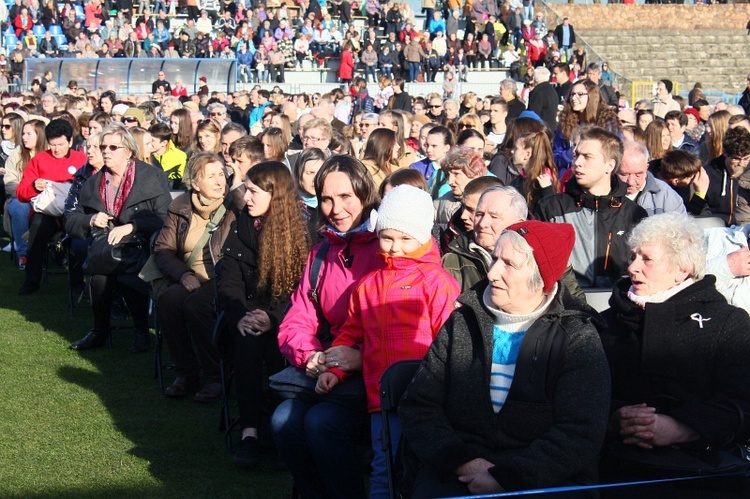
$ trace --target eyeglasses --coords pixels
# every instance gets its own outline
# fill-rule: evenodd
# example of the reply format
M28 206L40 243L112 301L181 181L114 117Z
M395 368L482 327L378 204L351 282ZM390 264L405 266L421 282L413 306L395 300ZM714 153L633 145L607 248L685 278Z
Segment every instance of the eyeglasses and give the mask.
M109 144L111 145L106 145L102 144L101 146L101 150L103 151L108 150L112 152L114 152L118 150L119 149L125 148L125 146L119 145L115 145Z
M319 137L321 138L307 137L303 137L302 140L303 143L309 142L318 144L317 143L321 142L326 139Z
M226 113L222 112L212 112L208 114L212 117L214 117L222 116Z
M588 93L586 92L571 92L570 94L570 98L573 99L574 97L578 97L579 99L583 99L584 97L588 97Z

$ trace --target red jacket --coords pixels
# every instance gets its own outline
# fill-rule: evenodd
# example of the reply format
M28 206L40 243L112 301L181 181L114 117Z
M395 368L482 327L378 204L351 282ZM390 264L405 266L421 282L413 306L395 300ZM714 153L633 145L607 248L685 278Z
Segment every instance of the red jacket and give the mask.
M171 95L175 97L185 96L189 95L187 93L187 88L183 86L184 87L174 87L171 92Z
M60 158L54 158L49 151L43 151L34 156L29 162L23 173L21 180L17 188L16 194L18 201L28 203L34 197L40 193L34 186L34 181L38 179L44 179L49 181L60 182L72 181L77 170L86 163L87 158L85 153L71 149L66 157Z
M26 19L26 24L24 28L23 17L20 13L16 17L14 22L16 38L20 38L23 33L28 30L33 30L33 20L31 16L27 14Z
M354 66L355 68L353 57L351 50L347 49L342 52L341 56L339 72L339 77L343 80L351 80L353 77Z
M368 412L380 411L380 379L384 371L392 364L402 360L421 359L426 353L436 335L455 307L455 303L461 291L458 282L441 266L441 259L436 243L431 239L421 248L408 256L395 258L380 254L386 260L386 267L373 271L361 280L352 294L349 307L349 317L333 344L361 348L363 363L363 376L367 392ZM330 371L342 380L347 374L335 368Z

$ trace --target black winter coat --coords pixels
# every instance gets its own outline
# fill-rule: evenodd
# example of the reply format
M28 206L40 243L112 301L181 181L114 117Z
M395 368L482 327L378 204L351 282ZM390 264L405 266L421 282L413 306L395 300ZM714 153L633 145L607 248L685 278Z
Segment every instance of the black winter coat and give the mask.
M168 182L164 172L137 160L135 166L135 178L130 192L117 219L113 220L115 226L124 225L130 223L134 225L134 233L149 238L157 231L161 229L164 222L171 199ZM99 212L107 212L99 193L100 179L104 173L103 168L87 180L80 189L79 201L70 212L65 213L64 218L65 231L72 236L81 239L87 238L91 232L90 220Z
M476 458L483 458L496 465L488 470L506 491L511 491L568 484L595 484L597 477L597 458L607 425L610 393L608 368L600 340L592 321L597 312L571 298L564 288L559 288L547 312L532 324L521 342L515 373L506 402L498 414L494 412L490 396L490 389L494 318L483 304L484 282L459 296L462 307L453 312L435 339L399 407L399 417L408 448L413 454L408 464L413 464L413 459L431 465L447 477L455 476L455 468ZM556 335L563 335L560 342L552 341Z
M628 299L627 292L631 285L629 278L618 281L610 301L611 308L602 315L610 326L601 336L612 373L612 411L624 406L645 403L689 426L702 436L696 447L721 446L733 440L739 442L748 438L750 423L746 420L745 428L740 431L737 405L750 415L750 319L744 310L730 305L716 289L714 275L708 275L662 303L646 304L645 311Z
M260 246L260 219L250 216L247 210L243 210L238 219L233 223L224 243L223 256L216 274L218 285L218 299L219 309L224 312L227 323L233 328L248 311L259 309L266 311L272 323L272 334L277 334L279 325L283 319L290 302L290 296L272 299L269 293L258 289L259 273L258 265Z
M529 99L528 110L535 112L544 122L550 130L555 130L557 126L557 116L559 100L558 94L552 85L548 82L541 82L529 93Z

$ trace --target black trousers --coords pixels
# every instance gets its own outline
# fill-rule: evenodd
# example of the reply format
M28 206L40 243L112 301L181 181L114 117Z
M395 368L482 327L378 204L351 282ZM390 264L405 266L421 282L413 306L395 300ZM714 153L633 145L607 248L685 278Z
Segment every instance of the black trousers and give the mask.
M136 333L147 333L149 329L148 318L149 292L149 286L136 275L92 275L90 279L94 322L94 329L103 333L110 329L110 316L115 290L119 288L133 319Z
M27 253L27 262L25 274L25 284L30 285L39 285L42 278L44 258L47 246L54 236L61 228L60 219L52 216L34 212L31 217L29 232L29 237Z
M247 335L241 335L237 329L236 324L230 324L226 326L231 328L234 339L234 368L236 384L236 389L241 428L258 428L261 422L262 391L265 384L264 369L267 377L284 369L285 363L279 349L276 329L257 336Z
M189 292L180 284L172 284L159 298L157 304L157 315L162 334L166 342L178 376L193 377L198 378L202 369L206 383L220 383L219 354L212 341L213 326L215 321L214 304L214 282L209 281L193 292Z

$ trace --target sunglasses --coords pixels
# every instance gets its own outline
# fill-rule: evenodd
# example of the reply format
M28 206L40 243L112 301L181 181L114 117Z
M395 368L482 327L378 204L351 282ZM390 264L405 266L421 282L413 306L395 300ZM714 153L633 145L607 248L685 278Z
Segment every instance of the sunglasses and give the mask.
M572 92L569 94L571 99L575 97L581 98L589 96L587 92Z
M12 128L12 125L8 124L4 124L3 123L2 128L8 130Z
M119 145L101 145L101 150L103 151L108 150L112 152L114 152L118 150L119 149L125 148L125 146Z
M472 124L466 123L459 123L458 126L459 129L464 128L474 129L476 127Z
M437 108L441 108L444 106L440 105L429 105L428 108L433 109Z
M211 112L210 115L211 117L215 117L222 116L226 113L220 112Z
M134 123L138 122L138 121L136 117L129 116L127 117L123 117L121 121L124 123Z

